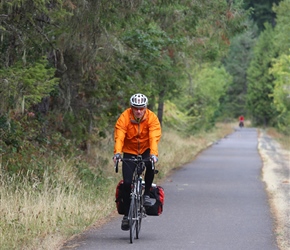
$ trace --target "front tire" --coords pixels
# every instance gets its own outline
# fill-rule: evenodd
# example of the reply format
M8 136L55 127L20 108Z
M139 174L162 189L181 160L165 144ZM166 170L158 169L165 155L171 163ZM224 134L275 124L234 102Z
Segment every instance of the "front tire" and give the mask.
M130 229L130 243L133 243L134 239L135 232L136 230L137 220L137 208L136 199L135 197L131 199L131 201L130 208L128 216Z
M137 212L136 229L136 239L139 239L139 235L140 233L142 220L144 212L143 202L143 198L140 194L139 199L137 202Z

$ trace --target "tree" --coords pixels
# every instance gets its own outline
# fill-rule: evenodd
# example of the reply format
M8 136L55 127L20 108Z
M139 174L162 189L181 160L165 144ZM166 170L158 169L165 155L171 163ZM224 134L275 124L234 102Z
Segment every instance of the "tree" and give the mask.
M281 0L244 0L244 5L245 9L251 9L252 11L251 17L256 24L257 24L259 31L263 31L265 28L264 24L266 23L270 23L274 28L275 24L275 21L276 15L272 8L274 4L278 4Z
M3 91L0 92L1 105L0 108L0 114L8 114L12 109L15 113L24 114L24 111L31 109L33 105L35 105L41 101L44 96L48 96L50 93L58 83L58 79L54 77L54 69L48 66L49 65L46 59L43 59L25 67L21 63L18 65L16 64L12 67L10 67L6 70L0 70L0 87Z
M123 108L128 106L128 100L134 90L142 91L149 96L151 101L150 105L155 109L157 104L159 117L162 123L163 106L165 100L169 99L182 88L183 78L191 73L196 63L211 62L218 60L225 54L229 45L229 38L243 29L242 21L246 15L240 8L241 1L235 1L235 5L222 1L195 1L189 0L175 1L171 0L143 1L116 0L110 1L99 0L53 1L49 0L43 1L32 0L28 1L16 0L1 2L1 7L4 13L1 17L1 33L4 41L1 45L0 67L9 68L20 62L24 64L33 63L44 57L55 70L55 77L60 79L58 86L51 92L50 123L57 123L52 120L60 117L61 125L58 129L67 136L71 136L76 144L87 140L94 131L95 138L103 136L108 129L112 129L112 125Z
M232 77L228 74L223 66L218 66L211 64L203 64L195 69L193 76L193 86L188 86L185 90L186 94L182 95L187 97L181 103L182 109L189 116L195 118L195 122L189 127L191 131L202 129L208 129L212 127L215 122L217 117L220 110L220 100L224 97L227 88L232 81Z
M273 29L270 25L266 25L266 29L263 31L259 37L254 50L253 58L251 62L247 72L248 76L247 107L250 114L253 119L254 123L258 125L263 125L267 126L275 123L274 119L276 114L275 109L272 104L273 104L273 99L274 79L273 75L269 73L269 69L271 66L272 60L275 56L275 52L273 49Z
M164 48L164 51L168 51L171 61L171 68L161 75L159 71L156 79L161 79L157 83L156 87L159 101L159 106L158 110L161 115L162 112L163 102L170 97L181 88L179 86L183 79L178 80L178 78L188 76L189 82L191 77L189 72L194 68L196 63L211 62L219 60L226 52L229 46L229 38L243 30L242 20L244 20L245 16L238 1L234 4L224 2L210 1L155 1L155 5L145 5L144 11L147 13L147 20L154 20L168 36L176 41L184 41L182 42L176 42Z
M273 42L278 54L288 54L289 52L290 39L289 32L290 34L289 18L290 4L289 0L283 0L285 1L281 1L279 5L273 7L273 9L277 17L276 20L276 25L274 31L274 40Z
M233 81L228 87L227 94L223 103L223 112L226 117L237 117L242 114L247 114L246 105L247 83L247 70L249 66L252 56L252 52L257 36L257 29L251 21L248 21L247 24L248 29L243 33L237 36L232 39L228 56L223 60L226 68L229 74L233 76Z
M290 39L288 35L290 31L288 14L290 10L290 0L280 2L279 6L276 6L273 8L277 16L276 23L277 23L274 30L274 46L278 54L278 58L273 60L273 65L269 72L275 76L274 84L273 99L274 105L278 112L277 117L277 127L285 133L289 133L290 115L290 70L289 72L290 64Z
M272 73L275 77L275 84L273 92L273 103L275 107L279 113L277 116L277 125L279 129L286 133L289 133L290 115L290 73L289 69L290 65L290 54L288 55L282 55L276 60L274 62L272 69L270 69L270 73Z

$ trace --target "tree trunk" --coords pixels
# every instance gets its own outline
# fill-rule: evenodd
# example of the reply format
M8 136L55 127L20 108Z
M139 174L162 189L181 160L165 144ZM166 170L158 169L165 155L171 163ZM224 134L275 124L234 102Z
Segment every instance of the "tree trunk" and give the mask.
M158 116L161 126L162 126L163 113L164 105L164 98L165 92L164 90L159 93L158 109Z

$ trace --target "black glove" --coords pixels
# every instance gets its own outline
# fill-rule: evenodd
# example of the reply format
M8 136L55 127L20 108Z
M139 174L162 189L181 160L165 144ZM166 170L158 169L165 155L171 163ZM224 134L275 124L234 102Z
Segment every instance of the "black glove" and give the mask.
M114 162L115 162L119 160L121 160L121 154L119 153L115 153L117 154L114 154L113 158Z

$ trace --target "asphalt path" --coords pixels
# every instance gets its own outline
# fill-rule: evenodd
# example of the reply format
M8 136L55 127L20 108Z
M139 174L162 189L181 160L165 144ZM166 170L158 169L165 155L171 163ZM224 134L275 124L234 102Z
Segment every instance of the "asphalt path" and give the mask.
M197 156L195 160L176 171L162 183L165 191L165 201L163 213L159 216L148 216L143 220L140 238L132 244L129 243L129 232L120 230L122 215L118 216L99 228L92 229L81 235L63 249L91 250L96 249L108 249L112 250L133 249L189 250L193 249L198 250L278 250L273 232L274 222L271 215L264 184L261 179L262 162L257 148L258 142L257 130L253 128L242 128L217 142Z

